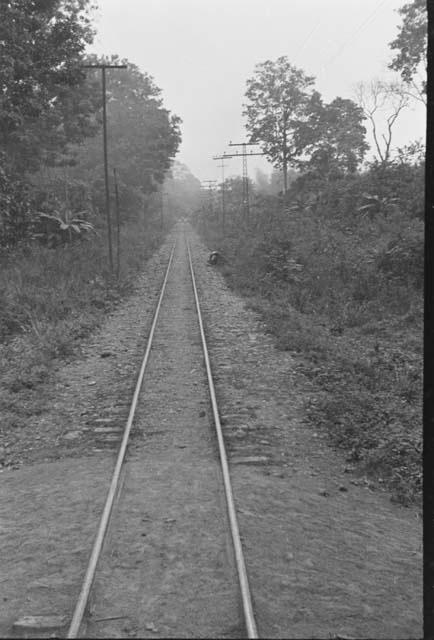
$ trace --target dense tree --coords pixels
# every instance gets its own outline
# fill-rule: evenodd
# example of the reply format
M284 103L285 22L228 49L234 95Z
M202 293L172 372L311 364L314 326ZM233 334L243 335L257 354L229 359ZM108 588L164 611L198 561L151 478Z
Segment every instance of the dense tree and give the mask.
M13 171L22 172L37 169L41 161L54 161L70 141L78 141L91 132L94 126L95 96L94 91L84 91L85 73L81 67L84 48L92 41L93 35L89 14L89 0L8 0L0 2L0 54L2 61L0 72L0 144L6 155L6 161Z
M326 176L331 177L355 172L369 146L365 140L366 130L362 123L365 117L362 108L351 100L338 97L328 104L323 102L317 93L310 104L309 118L300 127L295 136L298 147L303 149L303 158L300 162L300 168Z
M123 167L123 172L128 174L130 183L142 188L146 193L155 190L157 184L162 183L176 153L181 140L179 127L181 119L164 108L160 89L156 85L152 77L146 73L141 72L138 67L127 60L120 61L117 56L112 56L110 62L115 64L126 63L128 69L112 73L107 81L107 86L109 91L107 113L110 122L109 133L109 140L112 165Z
M180 118L165 109L162 102L161 91L155 84L152 77L140 71L138 67L126 60L121 60L116 56L100 59L92 56L87 59L88 64L105 61L114 64L126 64L128 69L122 70L113 69L107 75L107 109L109 165L117 168L120 182L134 200L133 194L150 194L162 184L180 144ZM97 204L102 205L102 144L100 132L96 136L89 138L82 144L76 147L76 165L72 170L72 176L90 181L94 186L99 198ZM89 83L93 84L100 75L100 70L89 70Z
M425 77L421 78L419 71L422 67L424 77L426 70L427 46L427 13L426 0L412 0L398 10L403 19L398 35L390 44L391 49L397 51L389 67L400 73L403 80L406 84L411 95L417 99L426 103L426 82Z
M256 66L254 76L247 81L247 90L245 95L248 101L243 113L247 118L246 126L252 142L258 142L266 155L276 168L283 170L284 190L286 194L288 184L287 175L289 166L299 157L302 152L296 142L296 133L301 124L306 121L309 106L314 94L312 88L314 78L306 75L302 70L292 65L284 55L275 61L267 61Z

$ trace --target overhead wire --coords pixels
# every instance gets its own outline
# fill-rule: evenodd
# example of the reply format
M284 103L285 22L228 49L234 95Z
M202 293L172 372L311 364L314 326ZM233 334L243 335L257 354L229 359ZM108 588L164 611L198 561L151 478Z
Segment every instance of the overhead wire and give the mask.
M299 55L314 33L317 30L321 23L320 19L317 23L311 30L303 41L296 53L296 57Z
M388 0L382 0L378 6L371 12L367 18L362 21L359 25L344 42L340 47L336 53L326 62L322 70L324 72L330 64L336 60L340 55L349 43L354 41L355 37L360 34L361 31L369 25L380 10L384 6Z

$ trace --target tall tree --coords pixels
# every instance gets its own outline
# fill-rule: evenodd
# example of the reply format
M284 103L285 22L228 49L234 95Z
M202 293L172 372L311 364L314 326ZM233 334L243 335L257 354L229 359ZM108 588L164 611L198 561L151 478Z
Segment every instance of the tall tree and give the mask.
M247 119L246 129L250 134L250 141L259 143L265 154L275 166L283 171L284 190L286 194L288 186L288 168L302 152L296 143L295 135L301 123L305 122L309 108L309 104L313 97L314 93L312 89L314 78L307 75L289 62L286 56L282 56L275 61L269 61L256 65L254 76L247 80L247 89L245 95L248 101L243 112Z
M37 169L41 160L54 161L57 154L62 153L70 141L78 141L91 132L94 125L95 102L93 92L83 93L85 74L81 67L84 48L94 39L90 21L90 0L3 0L0 4L0 54L2 61L0 69L0 145L5 153L8 166L20 173Z
M126 70L114 70L107 74L107 108L109 165L118 169L120 183L132 193L150 194L162 184L176 154L181 140L180 125L181 119L164 108L160 89L156 85L152 77L127 60L122 60L117 56L99 58L90 55L86 61L91 64L98 62L128 65ZM102 155L101 136L97 135L84 141L84 143L76 147L76 166L71 170L74 176L89 180L95 184L98 192L102 173ZM91 86L100 75L99 70L90 70L88 72L88 80Z
M402 22L398 35L389 45L391 49L396 51L395 56L389 66L392 70L398 71L407 87L410 95L426 104L426 72L427 50L427 7L426 0L413 0L397 10L402 17Z
M182 119L167 110L163 105L162 92L149 74L140 71L137 66L123 59L122 63L127 64L127 70L117 74L113 73L108 81L109 96L107 113L110 122L109 139L111 145L112 163L123 167L123 171L128 173L130 183L142 188L146 193L155 190L156 185L162 183L181 142L180 124ZM117 56L112 56L111 63L121 62Z

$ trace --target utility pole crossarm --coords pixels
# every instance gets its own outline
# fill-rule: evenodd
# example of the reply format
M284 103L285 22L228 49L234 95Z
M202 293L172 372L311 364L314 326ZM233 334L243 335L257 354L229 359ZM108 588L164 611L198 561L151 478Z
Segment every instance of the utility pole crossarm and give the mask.
M251 152L245 154L241 153L229 154L224 154L223 159L230 158L248 156L246 157L255 156L262 156L266 155L265 153L261 152ZM217 159L219 158L215 158L213 159Z
M231 140L228 144L228 146L255 146L259 143L253 142L252 142L234 143L233 144Z
M116 65L99 63L97 64L92 64L82 65L83 68L99 68L104 69L111 68L126 69L128 65Z

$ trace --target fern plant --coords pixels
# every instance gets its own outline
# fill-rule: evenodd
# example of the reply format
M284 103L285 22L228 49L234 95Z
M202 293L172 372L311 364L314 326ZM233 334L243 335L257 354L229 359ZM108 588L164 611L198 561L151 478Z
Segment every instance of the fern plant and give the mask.
M86 211L74 212L65 204L61 204L57 211L51 213L37 212L37 220L44 224L45 229L33 235L45 240L49 246L54 246L62 242L71 243L76 237L89 232L95 231L94 226L83 217L89 212Z

